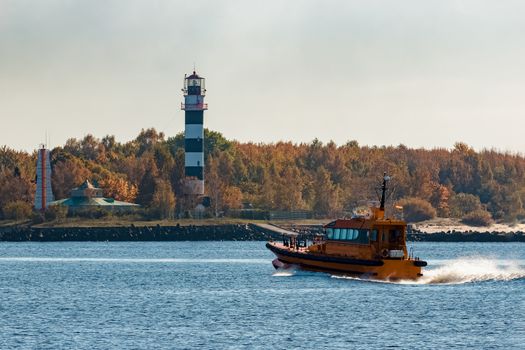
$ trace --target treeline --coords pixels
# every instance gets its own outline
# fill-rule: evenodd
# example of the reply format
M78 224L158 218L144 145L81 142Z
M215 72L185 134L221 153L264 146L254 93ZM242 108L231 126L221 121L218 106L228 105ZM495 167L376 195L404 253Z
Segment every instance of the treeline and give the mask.
M334 217L347 213L361 201L375 198L374 192L385 170L391 175L394 189L391 199L404 206L407 219L415 221L435 216L464 218L473 222L496 220L509 222L525 219L523 203L525 196L525 159L520 155L487 150L476 152L466 144L457 143L453 149L411 149L401 145L394 147L360 146L355 140L339 146L332 142L324 143L317 140L307 143L280 142L271 144L242 143L225 139L220 133L205 130L205 169L206 191L211 200L210 212L214 215L247 206L260 209L289 211L304 210L313 211L317 217ZM182 133L169 138L154 129L140 131L136 139L125 143L118 142L113 135L99 139L89 134L82 139L69 139L63 147L54 148L51 153L52 185L56 199L68 197L71 189L89 179L105 190L105 196L141 204L152 216L170 217L184 210L187 201L182 194L184 170L184 137ZM5 146L0 151L0 217L5 218L13 216L21 202L31 204L34 198L36 169L36 151L31 154L13 150Z

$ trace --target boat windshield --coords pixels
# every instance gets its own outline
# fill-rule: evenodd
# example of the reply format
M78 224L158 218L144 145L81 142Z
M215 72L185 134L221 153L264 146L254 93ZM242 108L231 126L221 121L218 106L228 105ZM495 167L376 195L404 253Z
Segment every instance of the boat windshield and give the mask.
M361 244L368 244L370 237L370 231L366 229L339 228L327 228L326 230L327 240L335 240L344 241Z

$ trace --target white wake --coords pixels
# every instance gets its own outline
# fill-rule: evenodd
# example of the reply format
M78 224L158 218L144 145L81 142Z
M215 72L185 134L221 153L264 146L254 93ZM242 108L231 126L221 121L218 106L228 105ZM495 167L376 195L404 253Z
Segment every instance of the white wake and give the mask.
M423 276L416 280L389 281L375 280L366 280L372 282L402 284L456 284L471 283L489 281L508 281L525 278L525 260L503 260L479 258L460 258L453 260L445 260L430 262L428 267L423 269ZM339 276L331 276L334 278L339 278L364 281L364 279L360 279L355 277Z
M277 277L287 277L294 276L298 270L297 266L291 265L289 267L285 268L280 268L276 269L272 276Z
M422 284L456 284L477 282L490 281L512 281L510 280L525 278L525 267L522 260L504 260L473 258L463 258L459 259L446 261L434 268L430 268L424 269L422 278L415 282Z

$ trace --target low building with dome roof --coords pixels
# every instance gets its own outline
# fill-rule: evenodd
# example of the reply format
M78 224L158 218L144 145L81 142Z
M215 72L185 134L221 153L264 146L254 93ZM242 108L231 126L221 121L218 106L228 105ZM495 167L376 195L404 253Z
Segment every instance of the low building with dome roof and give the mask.
M94 186L87 180L78 187L71 190L71 197L69 198L53 201L48 204L49 206L58 205L67 206L70 212L73 212L93 208L102 208L107 210L120 212L131 211L136 208L141 207L137 204L126 202L104 197L102 189Z

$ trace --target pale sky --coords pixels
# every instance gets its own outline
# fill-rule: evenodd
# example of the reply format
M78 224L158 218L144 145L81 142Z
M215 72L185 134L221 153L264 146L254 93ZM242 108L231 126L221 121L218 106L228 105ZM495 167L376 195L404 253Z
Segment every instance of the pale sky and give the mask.
M364 145L406 145L412 147L451 147L459 140L477 148L496 148L504 151L525 152L525 1L371 0L202 1L62 0L0 0L0 144L17 149L34 150L48 132L51 146L63 145L68 137L80 138L89 133L100 138L108 134L115 135L120 142L135 138L141 128L154 127L171 137L184 129L184 113L180 110L182 81L185 73L191 73L195 62L198 73L206 78L208 110L205 114L205 126L238 141L270 142L285 141L308 142L316 138L341 144L353 139Z

